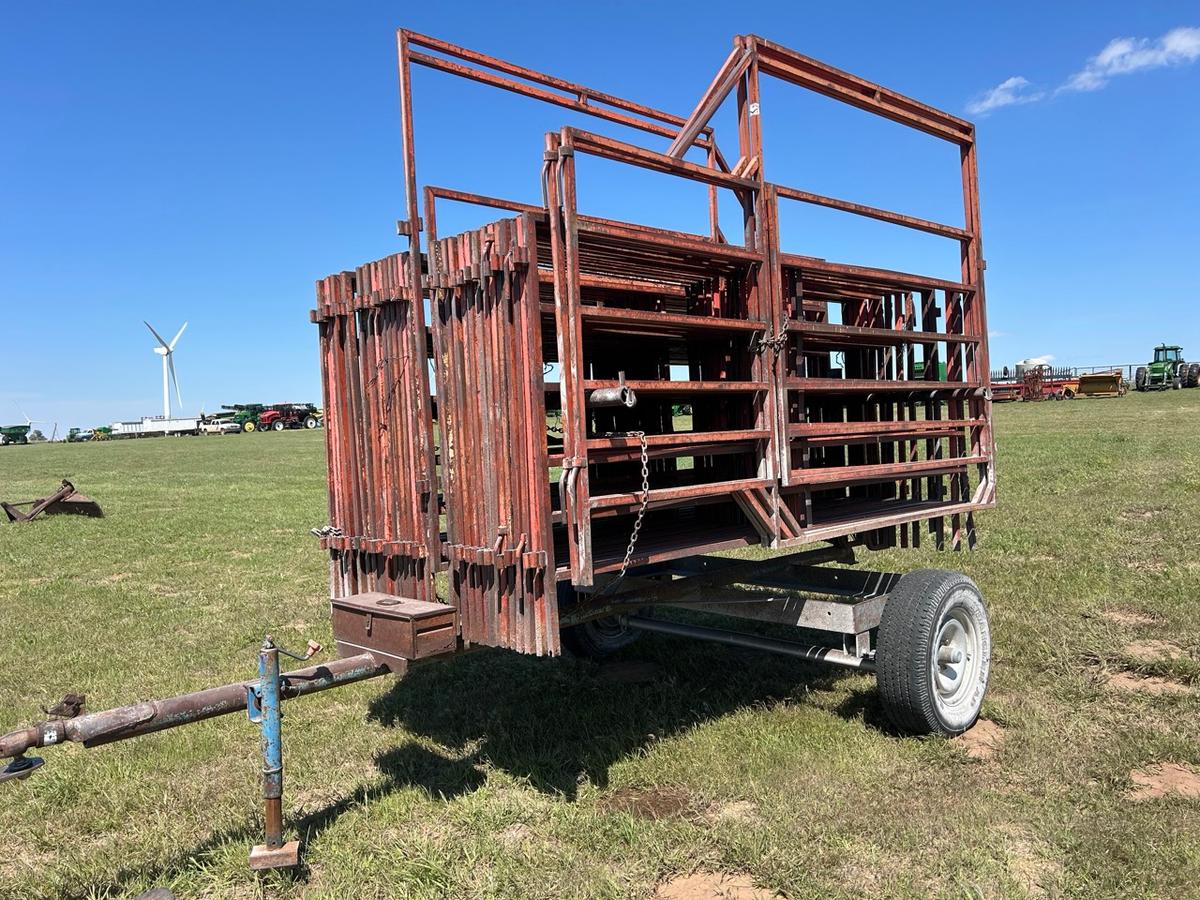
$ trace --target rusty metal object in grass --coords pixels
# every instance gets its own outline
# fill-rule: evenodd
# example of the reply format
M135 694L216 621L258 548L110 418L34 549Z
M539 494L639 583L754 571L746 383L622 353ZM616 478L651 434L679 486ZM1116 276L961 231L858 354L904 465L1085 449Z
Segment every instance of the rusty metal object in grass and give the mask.
M64 479L58 491L47 497L25 501L0 502L0 509L5 513L7 522L21 522L30 521L41 515L71 514L92 517L103 517L103 512L97 501L76 491L72 483Z

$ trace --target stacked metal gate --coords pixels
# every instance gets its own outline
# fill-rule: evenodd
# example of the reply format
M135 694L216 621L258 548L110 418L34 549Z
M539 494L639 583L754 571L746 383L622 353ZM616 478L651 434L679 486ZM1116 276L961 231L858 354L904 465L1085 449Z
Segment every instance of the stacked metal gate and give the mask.
M741 37L689 118L678 117L404 30L398 35L408 216L399 225L415 249L318 284L330 465L333 595L376 589L432 598L436 571L448 572L443 598L459 610L463 641L541 654L558 652L557 581L583 592L602 591L629 567L753 544L782 548L821 540L915 547L924 531L956 548L974 541L973 512L994 505L995 489L974 135L968 123L754 36ZM954 227L767 182L758 83L767 75L825 94L959 145L965 224ZM665 153L571 127L549 132L530 171L540 171L543 194L539 205L426 186L420 218L410 84L413 63L472 79L672 140ZM786 201L814 204L956 240L963 265L960 281L832 262L783 251L778 206ZM579 158L598 157L695 182L708 192L708 233L692 234L590 216L578 207ZM437 237L436 204L446 198L505 210L510 217L453 238ZM736 88L739 157L727 163L707 121ZM738 241L728 239L719 225L717 194L730 191L744 212Z

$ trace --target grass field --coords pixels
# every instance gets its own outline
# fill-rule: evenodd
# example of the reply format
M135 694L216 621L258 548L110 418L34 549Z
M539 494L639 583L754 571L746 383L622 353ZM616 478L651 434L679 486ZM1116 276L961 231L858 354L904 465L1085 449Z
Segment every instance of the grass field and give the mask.
M688 873L728 873L789 897L1200 896L1200 798L1153 791L1161 762L1200 767L1200 389L1108 400L996 407L1001 507L980 517L981 546L975 553L895 552L864 556L867 565L904 571L929 565L963 569L979 583L990 604L995 640L992 688L974 742L905 738L889 732L877 703L873 678L648 635L624 656L653 663L653 680L621 684L587 661L532 659L490 650L416 671L404 682L369 682L285 706L286 812L306 844L306 868L296 876L251 876L246 851L260 836L257 729L238 715L90 751L74 744L43 751L48 764L29 781L0 785L0 898L129 896L161 884L183 897L643 897ZM252 677L257 646L268 629L286 646L329 640L325 560L307 529L326 522L322 434L282 434L0 448L0 499L48 493L64 475L102 502L108 517L0 526L0 732L43 717L39 709L70 690L86 693L90 710Z

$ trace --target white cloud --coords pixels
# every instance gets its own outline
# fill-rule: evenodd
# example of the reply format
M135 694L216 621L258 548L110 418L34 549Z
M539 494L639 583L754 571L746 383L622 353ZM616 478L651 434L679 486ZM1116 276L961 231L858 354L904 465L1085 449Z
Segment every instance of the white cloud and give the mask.
M968 103L967 110L970 114L981 115L1001 107L1035 102L1043 97L1044 93L1040 91L1026 92L1031 83L1023 76L1014 76L1007 79L997 86L983 93Z
M982 115L1001 107L1031 103L1067 92L1095 91L1104 88L1113 77L1159 68L1188 65L1200 59L1200 27L1185 27L1174 28L1158 39L1121 37L1111 40L1102 50L1052 92L1035 88L1024 76L1013 76L971 100L966 108L971 115Z
M1047 354L1045 355L1028 358L1020 361L1019 363L1027 366L1032 365L1044 365L1048 364L1054 360L1055 356L1051 354Z
M1112 77L1150 69L1190 64L1200 58L1200 28L1181 27L1172 30L1156 41L1145 38L1118 38L1109 42L1101 52L1087 62L1084 68L1070 77L1057 91L1093 91L1104 87Z

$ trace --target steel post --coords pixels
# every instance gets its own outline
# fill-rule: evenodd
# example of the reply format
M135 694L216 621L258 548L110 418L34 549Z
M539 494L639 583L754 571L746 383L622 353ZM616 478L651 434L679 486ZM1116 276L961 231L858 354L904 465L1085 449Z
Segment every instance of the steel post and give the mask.
M259 683L247 690L247 708L250 719L260 726L261 738L263 788L265 828L265 843L252 847L249 860L250 867L256 870L293 867L299 864L299 842L294 840L284 844L282 834L282 798L283 776L281 713L281 683L279 659L279 650L268 635L260 649L259 662Z

